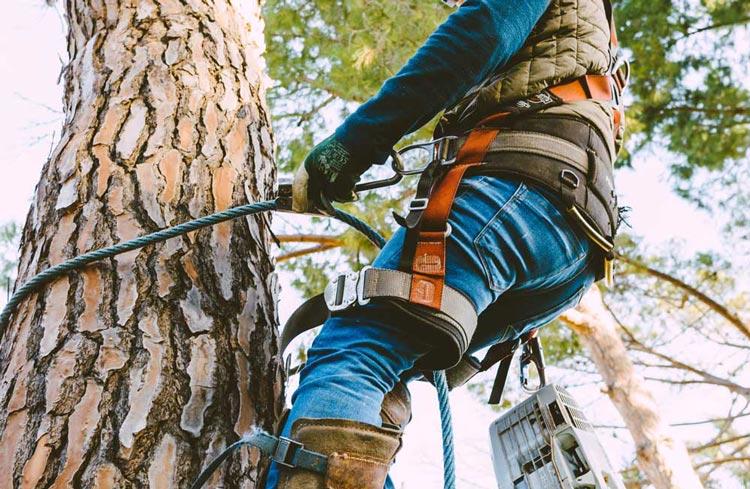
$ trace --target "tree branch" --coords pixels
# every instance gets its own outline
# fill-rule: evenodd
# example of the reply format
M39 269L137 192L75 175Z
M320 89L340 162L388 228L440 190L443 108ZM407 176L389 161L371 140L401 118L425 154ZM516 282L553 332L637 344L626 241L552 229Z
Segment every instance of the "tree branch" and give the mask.
M698 446L689 448L689 452L694 453L699 452L706 449L715 447L730 443L749 438L750 434L736 436L722 440L718 440Z
M277 263L304 256L325 251L335 248L339 247L339 245L331 244L320 244L322 245L315 246L294 251L281 255L276 258Z
M620 324L620 326L627 335L636 349L665 361L674 367L691 373L701 378L703 380L683 380L681 381L655 378L651 380L658 380L662 382L680 385L703 383L716 385L726 388L732 392L741 396L750 401L750 387L746 387L735 383L729 380L721 378L710 373L687 364L681 361L659 352L647 346L638 340L624 325Z
M683 35L670 41L669 43L669 47L673 46L678 42L694 35L702 33L710 30L714 30L737 25L742 25L750 22L750 17L745 17L743 18L735 19L728 21L720 22L696 29L687 32Z
M303 123L308 121L316 114L321 110L337 99L336 95L329 95L328 97L318 104L314 106L308 110L305 111L286 113L281 114L277 117L280 119L284 118L289 119L298 118L297 125L299 128Z
M277 240L281 243L315 243L341 246L342 242L339 236L307 234L285 234L283 235L276 235Z
M658 271L639 261L624 255L618 255L618 258L628 264L652 276L665 281L678 288L688 293L711 308L715 312L725 319L747 338L750 339L750 327L736 314L704 293L681 280L664 272Z
M705 466L738 462L746 462L750 461L750 457L729 457L727 458L719 459L703 462L695 465L696 470L697 469Z

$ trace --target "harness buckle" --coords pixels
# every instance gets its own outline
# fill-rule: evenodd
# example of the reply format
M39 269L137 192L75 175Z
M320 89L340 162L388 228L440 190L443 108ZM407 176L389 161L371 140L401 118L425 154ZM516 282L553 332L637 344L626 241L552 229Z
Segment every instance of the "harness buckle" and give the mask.
M425 210L428 206L429 202L429 198L415 198L410 202L409 207L409 211L420 211Z
M577 189L580 184L580 180L578 176L572 171L568 169L563 169L560 174L560 180L567 185L573 189Z
M400 149L395 153L403 160L408 160L412 159L417 160L418 164L408 168L401 168L398 172L403 176L417 175L422 173L434 165L441 166L449 166L456 162L456 158L457 152L452 144L460 138L454 135L448 135L429 141L419 142L411 144ZM418 154L410 158L406 155L413 152Z
M459 137L454 135L447 135L449 136L444 136L433 141L434 145L434 158L439 162L441 166L446 166L454 164L457 159L457 151L454 151L453 143L458 141Z
M347 309L355 304L360 305L367 305L371 300L364 297L365 274L372 267L366 266L358 272L351 272L339 275L326 286L324 293L324 298L328 309L332 312L341 311Z
M288 468L295 468L294 460L299 450L305 447L303 444L294 440L280 436L273 453L271 457L273 461Z

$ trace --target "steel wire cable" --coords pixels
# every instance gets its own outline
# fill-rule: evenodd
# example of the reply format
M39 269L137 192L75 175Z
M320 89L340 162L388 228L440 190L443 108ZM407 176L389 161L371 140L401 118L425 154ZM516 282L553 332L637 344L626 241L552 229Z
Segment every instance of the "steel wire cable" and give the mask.
M249 216L263 212L277 210L277 200L268 200L235 207L164 229L127 241L80 255L44 270L33 277L15 290L0 314L0 338L1 340L13 314L22 301L52 281L68 273L82 268L92 263L186 234L193 231L245 216ZM435 383L438 393L441 415L443 438L445 489L455 489L455 464L451 415L448 400L448 389L444 371L435 373ZM385 240L377 231L355 216L336 208L332 217L350 226L364 235L380 249L385 245ZM233 450L249 443L243 438L231 445L207 466L196 481L202 484Z

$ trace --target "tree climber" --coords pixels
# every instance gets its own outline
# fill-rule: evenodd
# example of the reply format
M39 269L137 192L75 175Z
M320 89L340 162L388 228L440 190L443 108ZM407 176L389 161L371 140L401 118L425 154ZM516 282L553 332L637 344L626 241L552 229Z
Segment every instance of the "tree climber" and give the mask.
M386 473L401 443L401 433L410 417L408 383L423 371L450 368L465 354L528 334L576 304L593 282L607 275L618 218L612 164L619 148L622 131L621 93L626 81L619 59L608 0L466 0L433 34L401 70L384 84L379 93L352 113L336 131L312 150L294 177L294 210L302 211L326 210L329 201L346 202L354 200L353 188L372 163L383 163L394 144L447 108L436 130L436 137L455 136L434 144L440 161L423 174L406 218L369 269L355 278L374 300L368 303L358 288L358 300L332 315L312 345L281 434L294 442L285 449L325 456L324 472L312 470L302 457L282 457L282 464L272 463L266 489L379 489L393 486Z

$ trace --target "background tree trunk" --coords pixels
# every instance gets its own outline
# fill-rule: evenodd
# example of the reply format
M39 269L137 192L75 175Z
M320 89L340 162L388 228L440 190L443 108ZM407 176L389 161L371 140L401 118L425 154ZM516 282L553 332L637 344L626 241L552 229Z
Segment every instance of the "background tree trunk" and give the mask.
M656 489L702 489L703 485L693 468L685 445L670 434L659 413L659 409L643 378L636 372L617 331L616 321L604 305L598 288L592 287L578 307L563 314L559 319L577 333L591 355L606 386L605 392L617 408L634 440L638 465Z
M0 488L21 487L186 487L210 458L254 424L270 428L281 406L281 368L276 357L275 280L269 254L268 216L227 223L95 265L57 281L23 303L0 345ZM67 258L237 204L268 198L274 177L271 136L263 99L263 28L258 0L68 0L67 9L69 63L64 70L66 116L61 140L43 171L23 233L18 283ZM258 453L245 450L236 462L223 467L211 486L253 487Z

